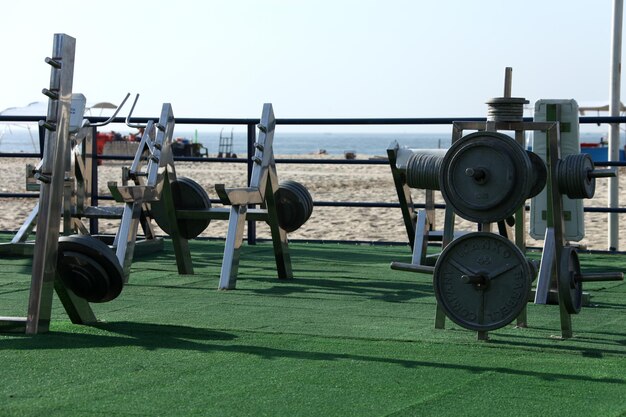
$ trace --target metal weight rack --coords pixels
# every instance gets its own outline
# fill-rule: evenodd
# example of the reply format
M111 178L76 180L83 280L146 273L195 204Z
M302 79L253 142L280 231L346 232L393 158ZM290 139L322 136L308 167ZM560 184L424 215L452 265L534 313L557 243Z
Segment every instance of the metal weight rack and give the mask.
M313 202L310 194L304 186L294 181L283 181L279 185L273 151L273 139L275 127L275 119L272 104L264 104L260 123L257 126L260 132L259 137L255 145L254 165L248 188L228 188L223 184L216 184L215 189L222 203L229 207L211 207L210 199L200 185L188 178L176 180L169 177L169 183L172 193L165 195L161 202L152 205L153 217L162 229L171 235L175 244L198 236L209 224L211 220L229 220L218 289L235 289L243 240L245 220L266 221L270 228L278 275L279 279L289 279L293 277L288 245L287 233L296 230L307 221L313 211ZM183 233L173 234L168 231L175 223ZM261 208L248 208L250 205L261 205ZM180 271L182 261L177 257Z
M172 158L160 158L161 149L169 150L174 124L171 106L165 104L159 123L149 122L144 137L125 182L132 178L134 186L110 184L113 193L126 203L121 212L116 208L87 207L91 159L86 157L85 146L90 146L92 128L106 124L116 116L99 125L91 125L82 119L85 103L84 96L71 93L72 86L75 39L67 35L58 34L54 36L53 57L45 60L52 66L50 88L43 91L50 101L47 118L42 124L46 129L46 139L42 161L32 173L39 182L40 199L37 205L10 245L24 253L28 253L26 238L32 231L36 219L36 237L34 242L32 275L27 317L0 317L0 329L34 334L49 330L53 290L56 292L72 322L80 324L96 323L96 318L89 303L110 301L119 295L128 277L137 239L138 224L143 225L147 241L162 241L155 237L145 203L157 198L160 191L159 178L166 162ZM102 240L90 235L81 221L83 217L102 217L121 218L120 228L113 242L113 250ZM59 235L62 220L63 236Z
M66 150L69 154L66 160L63 194L62 226L61 233L65 236L73 234L87 235L89 233L81 219L105 218L110 219L122 219L123 207L117 206L106 206L102 207L89 205L91 194L92 179L91 175L93 162L91 152L95 138L95 129L109 124L117 115L124 105L130 94L129 93L109 119L100 123L91 123L83 117L86 101L85 96L81 94L72 94L69 139ZM34 249L34 240L31 235L36 225L39 212L39 203L37 203L10 242L0 245L0 253L32 256ZM143 253L161 250L163 246L162 238L157 237L154 233L150 222L142 221L144 237L137 240L137 245ZM40 168L27 164L26 175L26 187L28 191L40 191L40 184L38 179ZM110 244L108 236L96 236Z
M607 170L595 170L589 157L582 154L559 158L560 126L558 122L524 122L522 118L524 99L511 97L511 68L505 72L505 97L490 99L487 122L457 122L453 124L452 145L444 157L436 163L417 164L410 168L421 172L406 174L413 177L427 178L433 189L440 189L446 202L442 251L434 267L421 264L392 263L392 269L431 273L437 300L436 328L444 328L446 316L463 327L476 331L480 340L488 340L488 332L507 325L517 317L518 326L526 326L526 306L537 267L525 258L525 201L547 187L549 199L548 224L537 292L540 302L551 285L558 289L562 338L572 337L571 315L580 311L580 301L583 281L616 280L623 279L622 273L581 274L576 251L567 245L563 235L562 195L567 194L571 198L591 198L596 177L613 175ZM546 131L547 155L545 163L536 155L522 148L526 131ZM478 223L479 231L454 239L454 215ZM508 234L507 223L515 225L514 235ZM498 131L514 131L514 139ZM498 234L492 232L492 224L498 224ZM463 136L465 129L477 132Z
M65 34L54 34L52 57L45 60L51 67L50 88L42 90L49 98L48 110L46 119L42 124L46 129L43 157L35 177L41 182L37 221L37 238L35 242L27 317L4 317L0 319L0 327L10 330L21 331L32 334L48 330L50 321L53 291L56 291L67 313L74 322L93 323L96 319L87 301L78 297L66 288L60 280L56 279L57 272L56 267L61 216L60 208L63 203L64 178L69 134L75 48L75 39Z
M426 251L429 241L441 241L443 233L434 231L435 217L434 191L439 189L438 178L431 175L420 175L420 173L439 172L441 159L439 158L440 150L419 150L415 151L402 147L394 140L387 149L388 159L403 218L404 224L413 254L411 265L416 266L434 266L433 258L428 257ZM424 190L425 197L424 208L417 211L411 195L411 187ZM422 165L427 165L426 169L414 169Z

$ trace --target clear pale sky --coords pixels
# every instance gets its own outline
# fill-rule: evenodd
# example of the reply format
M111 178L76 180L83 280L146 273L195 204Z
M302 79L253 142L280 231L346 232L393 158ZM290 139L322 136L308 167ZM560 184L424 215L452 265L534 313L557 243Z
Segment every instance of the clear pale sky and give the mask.
M406 0L317 0L313 1L245 0L107 1L33 0L2 2L2 76L0 80L0 110L45 99L40 92L49 82L49 69L43 59L51 54L53 33L67 33L77 39L74 91L85 94L89 102L108 101L119 103L126 92L142 94L135 115L156 117L163 102L171 102L178 117L259 117L263 102L273 102L277 117L477 117L486 115L485 100L503 94L504 67L513 66L513 94L534 101L541 98L576 98L580 103L608 102L612 1L608 0Z

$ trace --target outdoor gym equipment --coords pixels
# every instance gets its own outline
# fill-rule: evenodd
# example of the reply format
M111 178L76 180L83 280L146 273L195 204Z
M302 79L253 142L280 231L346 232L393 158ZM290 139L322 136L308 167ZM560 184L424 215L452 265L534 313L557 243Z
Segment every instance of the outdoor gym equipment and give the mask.
M76 235L60 238L59 243L58 267L60 278L74 293L91 302L105 302L116 298L120 293L124 283L128 282L137 238L138 227L142 218L149 219L147 212L147 204L161 197L164 170L172 163L171 145L175 122L171 105L165 102L162 107L161 115L157 123L150 119L143 128L145 129L130 168L125 171L122 185L112 182L108 184L110 190L116 201L124 204L120 224L112 245L114 252L104 243L90 235Z
M130 120L138 95L126 120L130 127L145 128L131 166L123 171L122 185L112 182L108 186L115 200L123 204L122 210L86 206L89 193L91 162L85 149L93 138L94 125L82 119L85 106L84 95L72 95L75 39L65 34L55 34L52 57L45 60L51 67L50 88L42 91L49 99L47 119L39 123L47 130L42 162L31 170L30 187L40 190L39 202L10 245L9 250L26 244L26 238L36 225L32 274L27 317L0 317L0 329L36 334L49 328L53 290L57 294L72 322L80 324L96 323L96 319L89 302L108 302L119 295L128 279L137 239L138 225L143 225L147 239L155 240L151 222L152 211L150 205L154 204L158 222L172 237L179 273L192 275L193 271L187 240L202 232L211 218L228 218L236 230L229 229L222 274L226 278L220 288L234 288L244 221L248 204L262 204L266 208L251 210L252 218L270 223L280 278L292 278L286 233L297 229L310 217L313 207L312 199L305 187L291 180L278 185L272 148L272 141L275 122L271 105L266 103L259 128L262 133L256 145L255 166L249 188L243 189L227 189L222 185L216 186L223 201L234 206L230 209L212 209L208 197L202 188L190 179L177 179L171 145L175 121L170 103L163 104L159 121L149 120L146 125L132 125ZM81 220L85 217L109 217L122 219L111 246L89 234ZM63 218L64 236L60 236L60 223Z
M69 134L75 46L75 39L65 34L55 34L52 57L45 60L51 67L50 88L43 91L49 98L47 117L43 125L46 129L46 137L43 156L37 175L41 182L37 221L37 237L34 251L30 292L27 317L9 317L0 319L0 323L3 327L21 330L33 335L39 331L47 331L50 320L53 289L55 290L72 321L86 323L95 322L95 317L87 302L70 291L57 277L57 258L61 211L63 200L64 178L67 154L66 150Z
M218 289L235 289L244 230L245 220L266 221L270 228L277 270L279 279L289 279L293 277L288 246L287 233L298 229L310 218L313 208L313 201L309 192L302 184L292 181L278 182L273 151L273 139L275 127L275 120L272 105L266 102L263 107L262 115L258 127L260 133L255 145L255 155L251 158L254 163L248 188L228 188L223 184L216 184L215 188L222 204L229 207L212 207L208 196L203 188L192 180L187 178L175 179L169 178L169 185L172 191L172 198L164 198L152 204L152 215L157 223L162 229L170 234L174 243L198 236L209 224L211 220L229 220ZM179 227L180 233L169 233L174 223ZM182 261L177 257L180 271ZM253 205L262 205L254 209Z
M62 223L61 233L65 235L76 234L90 234L81 220L99 218L120 219L122 215L121 207L102 207L90 205L93 184L92 177L92 169L93 161L91 152L94 142L96 128L109 124L122 108L129 95L125 98L112 116L107 120L101 123L91 123L83 117L86 101L85 95L80 94L71 94L71 104L69 134L65 148L66 156L64 169ZM34 245L34 240L31 235L37 223L40 207L39 201L34 207L10 242L0 245L0 253L8 253L16 255L27 255L32 256ZM40 191L40 181L45 181L46 177L42 176L41 161L39 166L27 165L26 172L26 190L31 191ZM162 247L162 240L154 236L150 223L142 222L145 238L139 241L142 247L157 250ZM43 91L48 95L52 93L47 89ZM50 124L44 121L43 126Z
M80 126L78 133L93 125L71 122L72 111L82 120L81 100L84 108L84 98L75 101L72 109L72 89L75 39L65 34L54 34L53 58L45 59L51 67L50 88L42 91L49 99L47 118L40 123L45 129L46 138L42 160L34 172L34 176L40 183L40 195L38 205L29 217L36 220L36 238L34 244L32 274L27 317L4 317L0 319L0 327L32 334L48 330L50 319L53 290L56 292L72 322L84 324L97 322L89 303L108 301L118 296L128 278L136 241L138 224L142 224L153 238L145 203L159 197L158 178L171 156L168 152L174 125L170 104L165 104L158 125L150 120L129 174L135 185L110 186L113 194L126 203L122 210L120 228L113 242L114 253L107 244L90 235L80 220L89 209L85 205L86 192L84 160L79 157L78 146L70 147L71 141L88 136L73 135L73 127ZM33 229L28 221L21 229L20 239ZM59 237L62 218L65 236ZM113 217L118 213L108 212ZM160 157L164 148L164 158Z
M423 241L428 230L418 223L415 230L412 264L393 262L391 268L415 272L432 273L437 305L435 328L444 328L446 316L461 326L478 332L479 339L488 339L487 332L507 325L516 318L519 326L526 326L526 305L530 296L531 284L537 272L536 264L525 259L525 201L546 188L548 193L547 228L535 295L535 304L546 304L550 291L556 292L560 309L562 338L572 337L571 315L579 312L582 304L582 282L623 279L623 273L581 274L576 250L566 243L563 233L564 212L562 206L562 195L572 198L592 198L595 188L595 178L615 175L611 170L596 170L588 155L580 154L560 158L558 105L551 105L552 120L544 122L523 122L522 107L526 99L510 97L511 71L508 67L505 76L505 97L490 100L487 122L453 122L452 146L441 159L403 156L403 160L417 162L398 166L396 157L391 171L401 180L400 185L408 187L408 183L441 190L446 206L442 244L443 249L433 268L424 262L425 247L416 244ZM547 153L545 161L533 153L523 149L525 131L545 131ZM480 230L454 239L454 220L455 214L477 223ZM498 223L499 234L507 236L506 222L515 225L514 242L491 231L492 223ZM396 156L403 153L394 145L391 152ZM514 138L497 131L513 131ZM464 129L478 131L463 136ZM399 194L406 194L395 182ZM406 206L402 212L407 224Z

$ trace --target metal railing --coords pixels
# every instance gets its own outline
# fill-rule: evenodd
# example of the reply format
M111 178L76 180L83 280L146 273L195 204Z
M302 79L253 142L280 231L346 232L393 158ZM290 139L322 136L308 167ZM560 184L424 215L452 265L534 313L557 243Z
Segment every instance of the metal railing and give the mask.
M275 119L277 125L307 126L320 125L378 125L451 125L455 122L483 122L487 119L483 117L467 117L463 118L282 118ZM239 158L175 157L176 161L231 163L247 164L247 175L249 180L252 172L256 126L260 119L253 118L176 118L176 125L242 125L247 127L247 158ZM276 163L309 164L348 164L371 165L388 165L387 160L353 159L313 159L285 158L276 159ZM351 202L315 201L313 206L326 207L356 207L379 208L400 208L399 203L377 202ZM599 117L579 117L580 124L626 124L626 117ZM113 198L98 195L98 164L92 164L92 178L91 201L92 206L97 206L99 201ZM42 157L44 133L41 127L39 131L40 143L40 153L0 153L0 158L13 158ZM0 122L37 122L45 120L45 116L0 116ZM607 213L626 213L626 208L585 207L584 212ZM95 141L91 155L94 160L132 160L132 156L111 156L97 155ZM0 198L38 198L38 193L0 193ZM248 244L256 243L256 222L248 221ZM595 162L596 166L626 166L626 162L611 161ZM91 233L97 233L98 227L97 219L91 219L90 225ZM92 124L106 121L107 117L87 117ZM153 118L133 117L133 123L145 123ZM114 118L111 123L125 123L125 118ZM443 209L446 205L438 204L434 208ZM533 118L524 118L523 121L531 122ZM423 204L415 204L419 208L423 208ZM96 128L94 127L94 138L96 135Z

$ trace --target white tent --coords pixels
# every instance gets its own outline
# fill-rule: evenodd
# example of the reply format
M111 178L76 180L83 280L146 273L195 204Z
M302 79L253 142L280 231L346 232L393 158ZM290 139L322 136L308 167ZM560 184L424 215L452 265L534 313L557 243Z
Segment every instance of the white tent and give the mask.
M48 102L33 102L23 107L10 107L1 111L0 110L0 115L5 116L44 116L47 114ZM99 102L91 104L87 104L85 111L85 115L100 116L106 110L114 110L118 108L115 104L108 102ZM95 111L99 111L98 115Z

